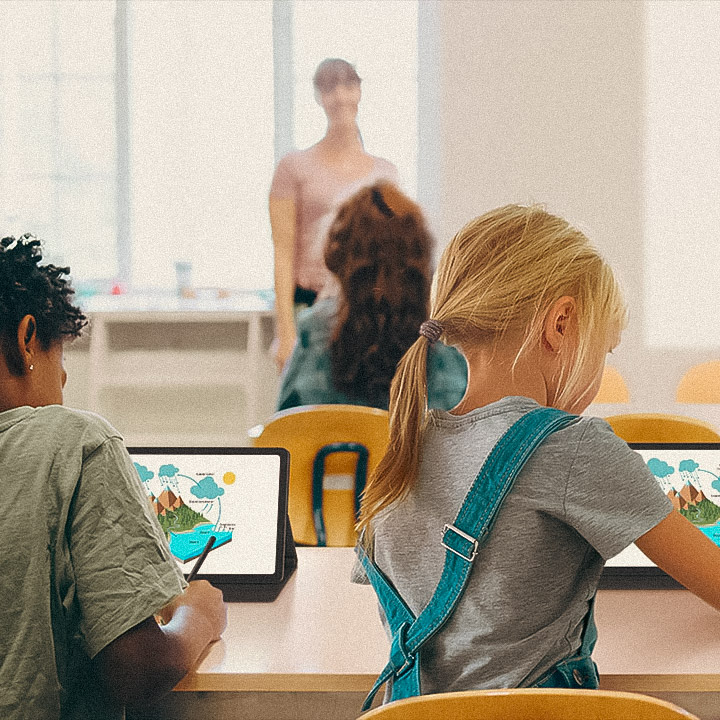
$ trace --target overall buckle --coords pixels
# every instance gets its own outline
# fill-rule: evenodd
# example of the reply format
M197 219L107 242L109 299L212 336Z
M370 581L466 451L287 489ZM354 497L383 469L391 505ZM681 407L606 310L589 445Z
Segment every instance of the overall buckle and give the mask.
M441 544L448 550L454 553L468 562L472 562L477 555L479 544L477 539L469 535L451 524L445 524L441 536ZM454 540L457 544L459 537L461 544L464 542L468 544L466 549L467 554L464 553L465 548L459 548L451 546L448 542L449 540L448 535L451 531L458 537Z
M394 677L400 677L413 667L416 658L415 654L408 652L406 645L406 635L409 627L409 623L405 622L401 624L393 639L391 651L391 662L394 668Z

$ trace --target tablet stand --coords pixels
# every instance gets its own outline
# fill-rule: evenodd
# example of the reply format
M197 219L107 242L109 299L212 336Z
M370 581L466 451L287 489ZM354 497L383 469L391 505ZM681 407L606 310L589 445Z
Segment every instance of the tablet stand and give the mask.
M284 570L282 578L278 581L263 583L238 582L218 585L223 592L223 597L226 602L271 602L277 597L288 580L297 568L297 555L289 518L288 516L285 527L285 538L283 554L284 560Z

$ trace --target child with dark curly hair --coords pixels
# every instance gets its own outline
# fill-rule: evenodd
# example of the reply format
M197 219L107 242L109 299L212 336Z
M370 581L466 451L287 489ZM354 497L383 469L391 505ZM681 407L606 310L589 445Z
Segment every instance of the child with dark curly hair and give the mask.
M2 520L2 551L0 559L0 714L4 720L59 718L108 719L124 717L124 705L146 702L173 688L225 626L225 610L220 592L204 581L186 584L153 515L120 435L97 415L61 407L66 374L63 365L63 342L79 337L88 319L72 301L74 292L65 276L70 269L42 263L40 241L28 235L0 240L0 516Z
M391 183L379 182L359 191L342 205L330 229L325 250L325 263L339 285L338 297L326 297L299 314L297 343L281 385L277 410L301 405L345 403L388 409L390 385L398 362L417 337L418 328L427 316L430 296L432 240L419 207ZM429 407L447 409L454 407L464 395L467 378L466 361L455 349L439 343L434 346L428 361Z

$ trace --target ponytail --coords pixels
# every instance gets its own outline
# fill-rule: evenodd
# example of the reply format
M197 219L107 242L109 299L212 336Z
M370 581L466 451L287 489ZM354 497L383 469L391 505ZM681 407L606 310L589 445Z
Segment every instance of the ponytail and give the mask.
M625 324L625 306L613 272L581 231L539 206L508 205L491 211L467 223L444 249L433 284L431 320L423 324L420 335L401 359L391 385L390 410L390 434L388 450L368 482L362 500L357 530L367 530L373 518L391 504L404 499L418 478L427 410L427 357L430 344L442 336L446 344L458 346L464 353L502 341L508 331L522 332L526 339L515 359L540 340L546 309L564 294L576 298L578 321L578 349L563 364L556 397L550 400L557 407L582 389L585 367L611 333L618 333Z
M357 529L360 533L368 527L373 517L392 503L405 497L417 478L419 468L422 437L425 425L428 400L427 373L427 359L431 343L428 338L421 336L410 347L400 361L391 385L389 411L389 440L387 452L368 481L363 496Z

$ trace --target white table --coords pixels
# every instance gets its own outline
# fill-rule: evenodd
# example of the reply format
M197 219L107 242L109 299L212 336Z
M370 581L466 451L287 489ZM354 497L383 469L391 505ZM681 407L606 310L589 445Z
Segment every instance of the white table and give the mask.
M228 626L221 641L210 648L198 667L179 684L176 691L293 691L366 692L387 660L388 644L378 616L375 596L371 587L354 585L349 580L354 555L351 548L298 548L299 568L273 603L235 603L228 606ZM720 613L685 590L600 590L598 594L595 614L599 637L594 655L601 674L601 686L607 689L644 692L720 693Z
M82 300L82 305L90 319L89 354L87 385L87 408L102 414L101 391L105 388L136 387L175 387L231 384L240 386L246 400L246 414L249 426L264 419L261 400L267 391L258 380L269 357L263 323L271 325L274 314L272 297L269 293L234 293L226 298L211 297L183 298L168 294L140 295L96 296ZM174 353L160 347L123 348L112 342L113 330L128 324L136 326L175 326L182 332L183 323L196 330L198 324L247 325L247 341L244 347L203 348L201 337L194 338L182 352ZM200 438L197 443L203 444L206 439Z
M299 568L274 603L229 604L229 623L222 639L208 650L195 671L190 673L169 697L143 715L132 716L130 720L189 720L198 716L229 720L354 720L359 715L362 701L387 659L388 644L379 619L373 589L348 582L354 556L350 548L298 548ZM705 720L720 720L720 614L684 590L600 590L595 606L599 638L594 655L601 673L601 688L648 693L679 704Z

